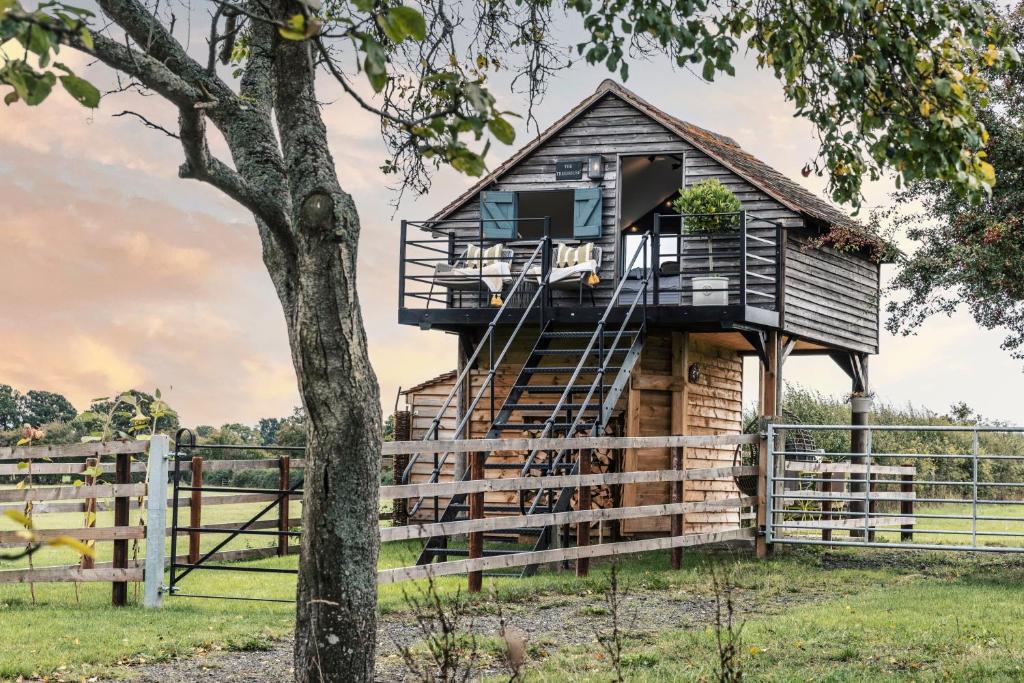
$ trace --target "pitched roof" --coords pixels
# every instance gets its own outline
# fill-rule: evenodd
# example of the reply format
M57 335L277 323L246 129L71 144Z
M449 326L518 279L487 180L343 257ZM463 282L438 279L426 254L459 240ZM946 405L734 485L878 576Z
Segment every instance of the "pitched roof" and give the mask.
M610 93L634 107L676 134L713 159L793 211L823 222L862 230L863 226L841 211L745 151L731 138L699 127L669 115L641 98L630 90L610 79L605 79L593 94L583 100L522 148L437 213L432 220L440 220L448 216L556 134L604 96Z
M407 395L411 393L415 393L427 387L438 383L442 383L450 380L456 378L456 370L452 370L422 382L412 387L400 391L400 395Z

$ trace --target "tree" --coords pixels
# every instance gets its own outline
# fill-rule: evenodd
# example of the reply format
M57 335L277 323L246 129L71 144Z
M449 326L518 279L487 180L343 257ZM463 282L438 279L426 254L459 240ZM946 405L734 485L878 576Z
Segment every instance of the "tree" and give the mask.
M469 175L482 175L491 138L509 145L516 131L488 88L488 77L499 71L511 71L514 87L527 92L527 120L551 75L570 65L563 36L583 35L575 50L590 64L602 64L626 80L631 58L663 53L680 66L699 65L705 79L733 71L732 60L744 44L781 80L787 98L820 129L820 155L807 166L829 174L832 196L859 204L861 180L891 169L904 178L944 177L973 192L992 186L992 170L982 157L984 132L971 98L986 86L980 63L1013 61L987 3L952 0L808 0L680 2L566 0L560 7L546 0L495 0L452 7L439 0L422 0L416 8L389 0L302 0L216 0L212 5L206 48L189 51L178 40L193 22L175 22L172 8L143 0L96 0L102 17L55 2L30 13L16 0L0 0L0 42L15 39L39 60L8 60L0 77L11 89L4 101L39 105L57 83L88 107L99 104L99 91L51 57L68 46L115 70L122 78L118 91L142 90L159 95L178 111L177 134L185 158L178 175L208 183L252 212L263 249L263 258L281 304L305 415L307 458L295 641L296 680L373 680L381 418L378 386L369 362L355 283L359 219L353 199L339 184L317 94L316 73L324 74L362 107L379 116L390 155L383 165L400 190L426 191L431 170L445 163ZM208 141L208 124L219 131L231 156L230 164L214 156ZM582 33L558 24L562 10L582 23ZM357 76L375 93L366 97Z
M896 207L911 211L895 218L895 225L906 228L908 236L917 243L915 251L898 259L898 271L890 286L897 298L888 304L887 328L894 333L911 334L933 315L948 314L965 305L978 324L987 329L1004 329L1007 333L1002 346L1018 358L1024 358L1024 69L1019 62L993 81L992 89L979 115L988 132L988 160L999 170L999 182L994 186L990 197L981 202L961 192L954 183L933 180L919 181L896 196ZM1009 32L1019 50L1024 49L1024 2L1008 14ZM924 211L914 210L920 204Z
M11 430L22 427L23 421L23 397L18 391L9 385L5 384L0 384L0 430Z
M258 422L256 428L260 434L263 444L273 444L278 431L284 421L284 418L261 418Z
M29 390L22 399L22 420L34 427L40 427L44 424L52 422L69 422L77 415L77 411L67 398L60 394L39 390Z

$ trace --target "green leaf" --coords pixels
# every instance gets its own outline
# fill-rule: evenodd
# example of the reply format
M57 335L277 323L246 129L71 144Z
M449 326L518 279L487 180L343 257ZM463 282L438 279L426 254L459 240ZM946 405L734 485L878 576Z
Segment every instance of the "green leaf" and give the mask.
M381 45L375 41L367 38L363 45L366 56L364 62L364 68L371 85L375 92L380 92L384 87L388 80L386 65L386 55Z
M4 14L10 10L16 7L16 0L0 0L0 15Z
M417 10L411 7L403 6L398 6L389 10L388 15L391 22L396 25L403 34L403 39L407 36L412 38L418 41L422 41L426 35L426 24L423 15Z
M90 50L94 49L94 43L92 35L90 31L86 28L82 27L79 35L82 42L85 47Z
M512 125L507 121L500 117L495 117L488 121L488 129L499 141L505 144L512 144L515 139L515 131Z
M715 65L713 61L709 59L704 61L702 72L702 75L705 80L709 81L713 81L715 72Z
M18 93L15 91L10 91L4 98L4 103L9 106L20 99Z
M84 106L91 108L97 108L101 96L98 89L86 80L73 75L62 75L60 80L65 90L75 99Z
M307 30L305 16L302 14L295 14L286 21L286 26L280 26L278 29L279 34L284 38L288 40L298 41L305 40L307 36Z

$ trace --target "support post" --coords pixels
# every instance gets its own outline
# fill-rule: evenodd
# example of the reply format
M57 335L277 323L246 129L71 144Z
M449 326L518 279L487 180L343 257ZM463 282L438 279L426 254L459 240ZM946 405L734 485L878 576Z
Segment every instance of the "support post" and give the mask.
M484 492L469 493L469 517L473 520L484 519ZM482 452L472 452L469 456L470 480L484 479L483 456ZM469 559L483 558L483 532L476 531L469 534L469 548L468 555ZM468 572L468 591L473 594L482 591L482 570Z
M191 485L192 489L190 497L190 527L197 529L202 526L202 494L201 490L203 483L203 459L199 456L194 456L191 461ZM190 531L189 535L188 554L188 564L198 564L200 556L201 535L198 531Z
M149 458L147 470L146 532L144 584L144 608L157 608L162 606L164 565L166 556L165 538L166 527L169 441L168 435L154 435L150 443Z
M779 402L781 391L780 373L779 334L777 330L772 330L767 333L766 363L762 363L759 383L760 411L764 423L763 427L767 431L767 421L774 420L780 411ZM762 438L759 445L758 460L758 499L757 522L759 532L756 542L756 556L763 559L770 556L772 549L767 542L766 530L769 523L768 514L769 493L768 488L768 443L766 438ZM785 456L781 456L783 465ZM779 456L775 457L777 465Z
M675 504L684 503L684 481L671 482L671 503ZM684 458L683 449L675 446L671 451L671 468L676 471L682 471L684 467ZM671 535L675 537L684 535L684 517L682 513L671 515ZM674 571L682 568L683 560L683 547L672 547L671 552L671 566Z
M576 534L578 547L590 546L590 521L582 521L577 524ZM578 490L578 509L582 511L591 510L591 490L589 486L580 486ZM589 449L584 449L580 451L579 474L585 476L590 474L593 451ZM589 569L589 558L581 557L576 560L576 577L588 577Z
M870 510L864 506L868 491L868 486L866 474L853 472L850 476L850 482L849 489L850 493L849 510L852 518L865 516ZM850 448L850 462L854 464L866 465L870 437L868 429L851 429ZM855 427L863 427L868 424L870 411L872 407L872 400L864 395L851 398L851 425ZM850 538L865 537L863 530L854 528L850 532Z
M914 491L914 474L903 474L901 477L900 492L906 494L912 494ZM901 542L913 542L913 535L914 523L911 521L901 524L901 531L900 538ZM914 500L910 498L905 498L900 500L900 512L901 516L906 516L913 517L914 513Z
M130 484L131 468L131 455L127 453L122 453L116 455L115 478L115 484L124 485ZM129 496L119 495L114 497L114 527L125 527L129 525ZM112 566L116 569L128 569L128 539L118 539L113 542L113 561ZM125 606L127 602L127 581L114 581L112 585L112 606Z
M839 492L843 491L845 487L844 476L840 473L827 473L823 476L827 481L823 483L823 491L830 493ZM835 517L833 501L823 498L821 507L822 509L822 519L824 523L832 522ZM821 531L821 539L824 541L832 541L832 529L826 528Z
M94 528L96 525L96 519L97 503L96 498L89 498L85 500L85 508L86 528ZM95 568L95 558L84 555L81 558L81 569L91 569ZM99 462L97 458L88 458L85 463L87 470L96 471L95 469ZM85 476L85 486L94 486L96 483L96 476L90 473ZM95 548L95 541L88 542L91 547Z
M278 505L278 531L282 533L278 535L277 556L288 556L290 537L286 534L290 529L290 496L285 496ZM279 491L285 491L289 490L290 472L290 455L279 456L278 464L279 474Z

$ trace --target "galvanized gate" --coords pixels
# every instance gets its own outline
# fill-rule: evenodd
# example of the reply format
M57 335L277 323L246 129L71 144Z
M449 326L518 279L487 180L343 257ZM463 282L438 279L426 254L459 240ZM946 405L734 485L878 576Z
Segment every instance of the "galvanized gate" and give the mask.
M305 448L297 447L208 444L197 446L194 433L188 429L181 429L176 433L170 476L172 483L169 582L165 593L169 596L279 602L294 602L294 600L236 595L215 595L182 591L183 581L197 571L221 571L278 574L298 574L297 569L244 564L236 561L223 562L225 555L222 551L231 541L242 536L268 536L286 540L300 536L300 531L294 531L286 524L277 528L267 528L271 512L287 506L292 496L302 496L303 477L291 484L273 489L235 486L197 485L194 478L190 484L181 483L185 472L194 472L196 450L222 454L238 454L244 450L251 459L252 452L271 454L296 452L302 454ZM266 503L258 512L247 519L236 523L211 525L197 524L194 517L187 523L183 523L181 511L186 505L182 493L189 498L187 506L195 505L196 497L205 494L227 494L256 499ZM224 536L213 547L200 553L192 549L189 555L179 556L179 535L187 535L198 538L206 534ZM268 467L276 466L276 461L268 461ZM226 461L210 460L211 464Z
M935 425L908 426L772 424L768 426L767 511L765 532L767 543L1024 553L1024 428L996 426L957 426ZM812 433L815 449L798 446L786 435L791 430Z

